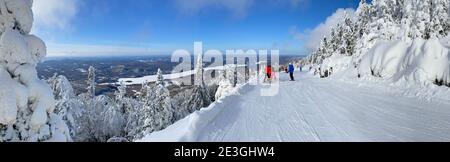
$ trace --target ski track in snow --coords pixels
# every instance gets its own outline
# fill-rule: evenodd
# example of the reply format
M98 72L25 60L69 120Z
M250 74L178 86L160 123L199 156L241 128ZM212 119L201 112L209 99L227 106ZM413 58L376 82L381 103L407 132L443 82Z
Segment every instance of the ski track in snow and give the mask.
M297 141L313 142L318 141L450 141L450 102L442 100L425 102L412 97L396 96L390 93L388 88L380 88L358 87L357 85L328 79L318 79L303 73L297 73L295 82L287 81L287 74L281 74L280 93L272 97L264 97L260 95L260 86L251 86L241 93L240 99L231 103L198 133L199 135L197 141L229 141L233 142L248 141L263 142L282 141L286 142Z

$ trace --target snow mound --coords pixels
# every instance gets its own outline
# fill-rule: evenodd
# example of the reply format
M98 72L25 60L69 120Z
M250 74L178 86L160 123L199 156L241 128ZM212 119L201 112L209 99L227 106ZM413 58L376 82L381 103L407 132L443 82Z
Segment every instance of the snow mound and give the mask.
M215 94L215 99L218 100L222 97L225 96L225 95L230 93L234 88L230 81L227 79L220 81L219 84L217 91Z
M363 56L360 65L358 69L359 74L364 76L368 75L369 76L375 76L384 78L388 78L401 71L401 66L405 56L407 53L408 44L401 41L395 41L393 42L381 42L377 44Z
M426 40L420 39L416 39L411 42L393 41L395 42L381 42L374 46L367 54L363 56L361 63L358 68L358 72L359 76L364 78L373 76L390 79L394 81L404 80L422 83L434 83L440 85L445 85L450 86L450 59L449 54L450 48L440 42L439 39L432 39Z

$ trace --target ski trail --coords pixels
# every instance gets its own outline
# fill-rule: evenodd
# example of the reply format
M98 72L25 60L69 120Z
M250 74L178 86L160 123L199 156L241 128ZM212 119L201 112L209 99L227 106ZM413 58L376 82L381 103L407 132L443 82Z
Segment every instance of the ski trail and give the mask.
M194 113L163 130L151 134L139 141L185 141L266 142L283 141L281 142L358 141L450 141L450 100L435 99L431 101L424 101L414 97L401 96L391 93L389 88L377 86L361 86L357 84L338 81L331 79L320 79L304 73L296 73L296 82L287 81L287 74L280 74L280 89L279 94L269 97L260 96L260 91L263 86L257 86L246 85L239 90L239 94L229 96L207 108Z
M297 81L293 82L287 81L287 75L281 73L280 92L277 96L265 97L260 96L260 86L254 86L240 96L241 100L230 103L215 117L213 122L205 126L199 133L198 141L256 141L337 141L450 141L450 103L445 101L437 102L422 102L414 98L402 97L390 95L385 89L377 89L361 88L351 84L336 82L332 80L314 78L306 74L297 73Z

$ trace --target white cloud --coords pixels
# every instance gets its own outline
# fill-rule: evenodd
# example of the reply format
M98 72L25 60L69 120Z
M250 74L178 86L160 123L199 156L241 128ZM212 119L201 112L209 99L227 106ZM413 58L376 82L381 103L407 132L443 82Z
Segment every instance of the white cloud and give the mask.
M337 25L342 19L346 14L350 17L354 17L355 10L351 8L344 9L340 8L342 9L339 9L334 13L326 19L326 21L322 23L317 26L312 30L308 29L302 32L299 32L296 28L292 28L290 29L290 33L297 39L303 40L306 39L304 46L307 51L312 51L317 49L320 44L320 43L323 38L331 33L331 29Z
M113 56L118 55L116 56L123 55L140 55L159 54L163 54L168 52L170 50L161 50L163 49L158 50L152 49L149 47L135 47L127 46L105 45L98 45L76 44L53 44L49 43L51 44L47 44L48 48L48 56Z
M71 26L71 23L75 17L78 11L78 0L34 0L32 9L34 14L34 32L45 30L62 30L66 29Z
M298 27L296 26L292 26L289 28L289 32L294 38L294 39L298 40L303 41L308 38L307 32L308 33L309 33L308 29L306 32L303 32L299 31Z

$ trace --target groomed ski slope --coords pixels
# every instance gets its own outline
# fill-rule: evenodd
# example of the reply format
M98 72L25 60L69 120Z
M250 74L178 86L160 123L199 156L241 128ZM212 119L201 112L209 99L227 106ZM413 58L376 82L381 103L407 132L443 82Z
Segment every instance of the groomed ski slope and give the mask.
M313 142L318 141L450 141L450 101L446 99L421 100L417 97L408 97L392 93L392 89L387 87L362 86L352 83L337 81L330 79L319 79L305 73L296 73L297 82L287 81L287 74L280 74L280 92L277 96L269 97L260 96L260 86L253 86L247 85L240 88L237 92L214 104L181 120L164 130L146 136L141 141L220 141L233 142L248 141L252 142L271 141Z

